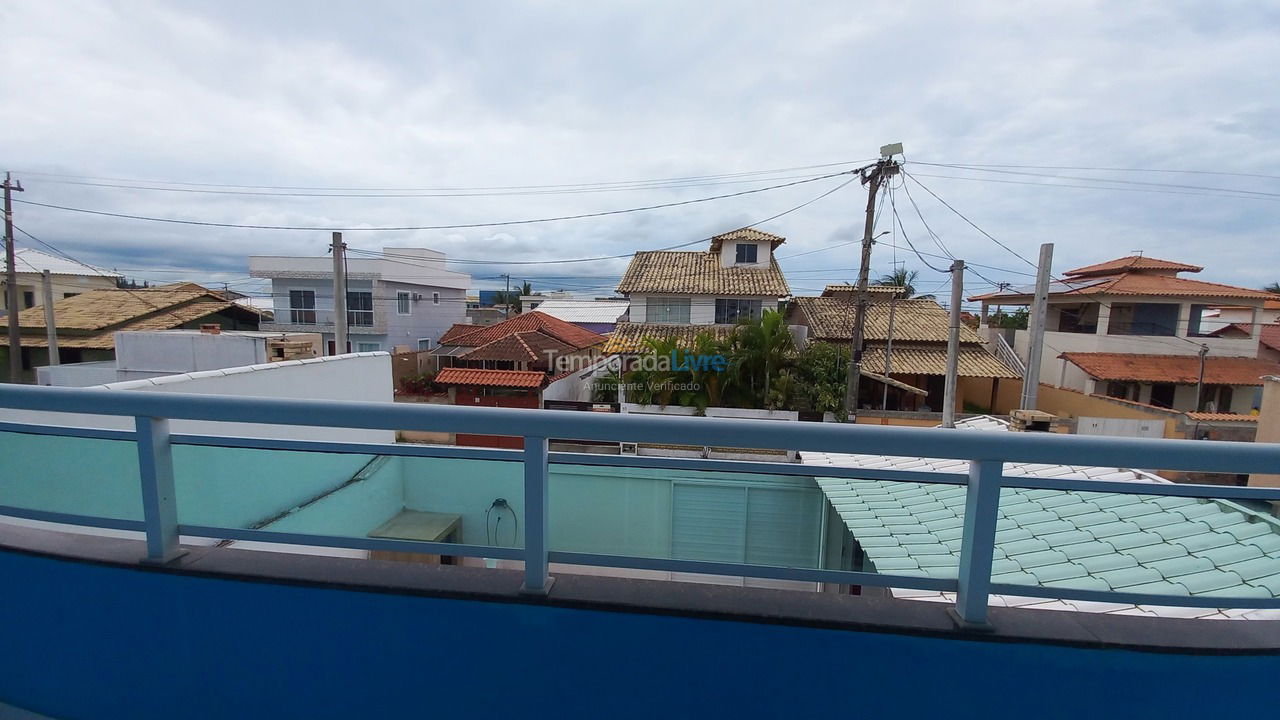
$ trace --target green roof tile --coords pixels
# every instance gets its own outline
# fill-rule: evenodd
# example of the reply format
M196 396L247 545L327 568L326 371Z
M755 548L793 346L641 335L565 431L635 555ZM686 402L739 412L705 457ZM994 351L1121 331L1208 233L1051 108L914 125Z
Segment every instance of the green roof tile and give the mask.
M1238 585L1201 594L1205 596L1211 596L1227 598L1244 598L1275 597L1275 594L1265 587L1249 585ZM1225 607L1231 607L1229 603L1224 602Z
M910 558L886 558L874 560L874 564L877 572L894 573L912 569L918 569L919 565L916 561Z
M1205 558L1190 556L1185 556L1152 562L1144 564L1157 570L1167 579L1175 579L1182 576L1213 569L1214 565L1211 561Z
M1178 577L1173 580L1186 587L1194 595L1239 586L1244 580L1234 573L1215 569L1198 573ZM1279 581L1280 576L1276 576ZM1280 588L1279 583L1276 588Z
M920 558L931 555L952 555L953 551L944 544L917 544L913 545L904 543L902 546L912 557Z
M1237 525L1225 528L1223 532L1227 533L1240 540L1247 540L1267 535L1273 534L1272 528L1267 524L1259 522Z
M1024 540L1020 540L1012 542L999 544L998 547L1003 550L1010 556L1016 556L1021 554L1047 550L1049 547L1047 543L1040 539L1034 538Z
M1089 574L1083 566L1068 562L1064 562L1027 569L1027 572L1035 576L1041 584L1067 579L1083 577Z
M1003 584L1026 585L1034 586L1039 582L1035 576L1024 572L1011 572L992 576L991 582Z
M963 527L963 516L954 515L951 517L946 517L922 522L933 532L946 529L958 529Z
M889 547L898 547L899 543L893 536L887 537L858 537L856 541L864 548Z
M904 546L919 545L937 545L938 541L936 537L928 533L910 534L903 534L899 533L894 535L898 543Z
M995 533L995 543L1000 544L1033 538L1034 536L1030 530L1016 527L1011 529L999 530Z
M1280 559L1268 557L1261 557L1236 563L1221 565L1222 569L1234 572L1248 582L1280 572Z
M1023 528L1038 536L1042 537L1077 530L1076 526L1068 521L1056 518L1050 521L1023 525Z
M1126 592L1156 595L1175 595L1182 596L1189 595L1188 590L1182 585L1166 581L1159 581L1125 588Z
M1097 525L1091 525L1087 529L1095 538L1100 540L1119 535L1133 533L1138 531L1138 527L1130 522L1118 522L1105 523Z
M1184 521L1176 524L1155 528L1150 531L1169 541L1212 532L1206 524L1199 522Z
M1163 577L1157 570L1147 567L1130 567L1097 573L1093 576L1100 578L1107 582L1111 589L1117 590L1139 585L1162 581Z
M918 512L914 515L920 523L928 525L932 521L956 517L955 512L947 508L925 512Z
M1064 506L1082 504L1083 501L1076 495L1069 492L1056 492L1054 495L1042 498L1038 500L1039 504L1046 509L1052 509L1056 512L1059 512Z
M1108 543L1097 541L1089 541L1059 546L1055 543L1052 548L1061 552L1072 560L1078 560L1086 558L1092 558L1101 555L1110 555L1115 553L1115 548Z
M1244 544L1237 544L1222 547L1209 549L1195 552L1194 555L1208 559L1219 567L1245 561L1263 556L1261 550L1255 546ZM1277 572L1280 572L1280 563L1276 563Z
M1079 515L1072 518L1072 522L1078 527L1083 528L1088 528L1097 525L1112 523L1118 520L1117 516L1114 513L1103 511Z
M1021 572L1021 567L1016 561L1006 558L993 561L991 571L993 577L1000 574Z
M1022 495L1030 500L1038 500L1053 497L1061 494L1065 491L1057 490L1035 488L1037 489L1024 489L1019 491Z
M1098 578L1090 576L1084 576L1052 581L1043 583L1045 586L1069 588L1073 589L1100 590L1104 591L1110 589L1106 582Z
M1241 524L1248 522L1247 517L1240 513L1234 512L1219 512L1214 514L1199 516L1195 518L1198 522L1203 522L1215 530L1222 530L1228 527Z
M1106 542L1112 545L1115 549L1120 551L1160 544L1165 542L1160 536L1149 532L1139 532L1107 537Z
M1115 513L1120 519L1128 519L1154 515L1161 516L1165 512L1159 506L1149 503L1142 502L1113 508L1111 511ZM1176 517L1170 521L1177 521Z
M1025 515L1036 514L1046 512L1036 503L1027 503L1005 506L1002 502L1000 510L1007 517L1017 520L1020 516Z
M1057 549L1061 546L1067 546L1076 544L1092 542L1093 538L1092 534L1082 530L1071 529L1066 531L1047 534L1038 534L1038 537L1050 545L1051 548Z
M1094 503L1100 508L1104 510L1132 504L1142 502L1143 498L1134 495L1120 494L1108 494L1095 500Z
M1280 595L1280 573L1275 574L1254 579L1249 581L1250 585L1264 588L1270 592L1273 596Z
M1044 550L1040 551L1020 554L1010 556L1026 570L1056 563L1063 563L1067 562L1067 557L1061 552L1054 550Z
M930 532L941 541L945 542L961 538L963 535L963 528L956 528L936 529L931 522L925 525Z
M1218 547L1223 547L1238 544L1237 540L1230 535L1211 531L1178 539L1170 544L1184 548L1189 552L1197 552Z
M1263 552L1268 554L1280 552L1280 535L1272 533L1251 538L1245 542L1260 548Z
M955 538L942 541L942 544L952 552L957 554L960 552L963 542L962 538Z
M1138 547L1130 549L1125 553L1140 563L1148 563L1156 561L1187 556L1188 552L1183 546L1172 544L1159 544L1148 546Z
M948 553L943 554L925 555L916 556L914 559L919 563L921 568L940 567L949 567L953 568L958 567L959 561L958 556Z
M1217 503L1207 502L1200 502L1196 504L1178 508L1174 512L1182 515L1188 519L1196 519L1219 514L1226 514L1231 515L1235 513L1223 513L1221 508Z
M1055 512L1062 518L1073 518L1082 515L1100 512L1100 510L1094 503L1083 501L1078 503L1062 506L1054 508Z
M1202 501L1198 499L1194 498L1170 496L1156 497L1150 501L1167 510L1176 508L1180 508L1198 504Z
M1086 568L1092 573L1102 572L1127 567L1134 567L1138 565L1138 561L1130 555L1117 553L1099 555L1076 559L1075 562Z
M1154 510L1154 513L1131 517L1129 520L1142 529L1147 530L1187 522L1182 516L1172 512L1163 511L1159 507L1152 504L1143 504L1142 507Z

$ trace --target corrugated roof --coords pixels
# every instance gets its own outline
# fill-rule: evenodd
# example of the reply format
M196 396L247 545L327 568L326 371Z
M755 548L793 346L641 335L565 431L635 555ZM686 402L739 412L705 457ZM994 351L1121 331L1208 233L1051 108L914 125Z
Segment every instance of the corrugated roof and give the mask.
M602 348L602 352L606 354L633 353L643 351L646 339L672 339L685 346L691 346L696 336L702 332L710 332L718 339L724 339L732 333L734 326L722 325L669 324L651 323L628 323L618 324Z
M629 301L614 301L568 300L563 299L543 301L536 310L569 323L616 323L622 315L626 313L629 307Z
M1161 496L1008 488L1002 491L991 580L996 583L1178 595L1217 595L1225 597L1280 597L1280 522L1227 501ZM815 478L878 572L957 578L966 491L964 486L819 477ZM966 473L967 461L830 453L804 453L801 460L819 472L821 466ZM1146 472L1120 468L1020 463L1006 463L1006 476L1054 477L1147 483L1168 482ZM1160 608L1053 601L1068 609L1165 614ZM958 429L1005 431L1008 425L991 417L957 422ZM939 596L938 592L906 591L900 596ZM1015 598L996 597L992 604L1014 604ZM1211 609L1191 616L1220 613Z
M455 324L440 338L439 345L462 345L472 347L479 347L516 333L523 332L539 331L579 349L590 347L605 341L605 337L547 314L536 310L519 314L502 322L486 326L478 326L462 324Z
M619 293L708 294L727 296L760 296L783 297L791 293L777 261L771 255L768 267L722 266L719 253L691 251L642 251L635 254L617 288Z
M1092 377L1102 380L1196 384L1199 380L1200 361L1198 355L1157 355L1143 354L1066 352L1059 356L1078 366ZM1262 385L1261 376L1280 373L1280 363L1249 357L1216 357L1210 355L1205 358L1204 382L1208 384L1255 386Z
M46 270L55 275L99 276L113 279L123 277L120 273L58 257L32 248L15 248L15 271L19 273L41 273Z
M1204 267L1144 256L1134 255L1066 271L1063 275L1070 276L1110 275L1122 272L1137 271L1145 271L1200 272Z
M458 385L532 389L541 387L547 376L543 372L460 368L445 368L435 376L434 382L445 385Z

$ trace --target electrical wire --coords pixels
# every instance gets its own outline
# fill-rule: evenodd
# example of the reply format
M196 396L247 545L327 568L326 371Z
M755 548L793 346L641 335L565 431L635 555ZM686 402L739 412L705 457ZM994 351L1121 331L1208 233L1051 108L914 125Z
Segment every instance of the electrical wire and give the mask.
M1280 198L1280 193L1229 188L1168 183L1157 183L1144 181L1120 179L1090 177L1066 176L1009 169L1003 169L993 166L916 162L915 164L937 167L981 172L1071 180L1079 182L1099 182L1117 184L1147 186L1147 187L1234 193Z

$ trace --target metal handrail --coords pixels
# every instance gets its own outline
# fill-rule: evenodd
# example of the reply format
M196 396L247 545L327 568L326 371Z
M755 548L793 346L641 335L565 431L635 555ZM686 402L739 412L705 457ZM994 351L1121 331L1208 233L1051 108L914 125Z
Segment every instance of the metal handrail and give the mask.
M1026 373L1026 368L1025 364L1010 345L1003 334L999 333L995 333L995 353L998 359L1017 372L1019 377L1025 377Z
M1003 475L1005 461L1126 467L1157 465L1166 469L1244 473L1280 473L1280 445L1025 433L991 433L869 425L762 422L740 419L562 413L533 410L310 400L295 400L8 385L0 387L0 408L133 417L133 432L0 422L0 430L137 441L143 496L143 522L150 561L165 562L179 554L178 535L364 549L378 549L524 560L526 592L547 592L549 562L950 591L957 591L957 613L969 623L986 622L1000 490L1003 486L1194 497L1280 500L1280 488L1230 488L1208 485L1132 483ZM958 578L953 579L812 568L794 568L555 551L548 549L547 507L548 466L552 463L638 466L677 469L872 479L965 485L966 501ZM523 463L525 547L509 548L331 536L178 524L171 451L176 444L483 459ZM969 461L969 474L806 466L775 462L606 456L548 452L549 438L678 443L950 458ZM173 434L169 419L393 430L441 430L524 437L524 451ZM1278 598L1214 598L1144 595L1144 602L1163 605L1251 607L1280 607ZM0 506L0 514L102 527L135 528L138 522ZM1000 584L1000 592L1123 602L1132 594Z

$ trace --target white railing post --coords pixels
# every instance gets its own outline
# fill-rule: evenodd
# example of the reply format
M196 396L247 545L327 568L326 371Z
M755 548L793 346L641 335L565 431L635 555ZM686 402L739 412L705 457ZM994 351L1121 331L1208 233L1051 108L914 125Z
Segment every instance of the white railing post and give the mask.
M166 563L184 554L178 543L178 526L169 425L168 419L137 416L135 420L147 554L145 562Z
M524 533L525 581L521 591L534 594L547 594L554 579L548 576L548 536L547 529L548 507L548 438L527 436L524 440Z
M956 612L965 625L977 627L988 626L987 616L996 527L1000 496L1000 485L1003 469L1003 461L975 460L970 462L959 569Z

